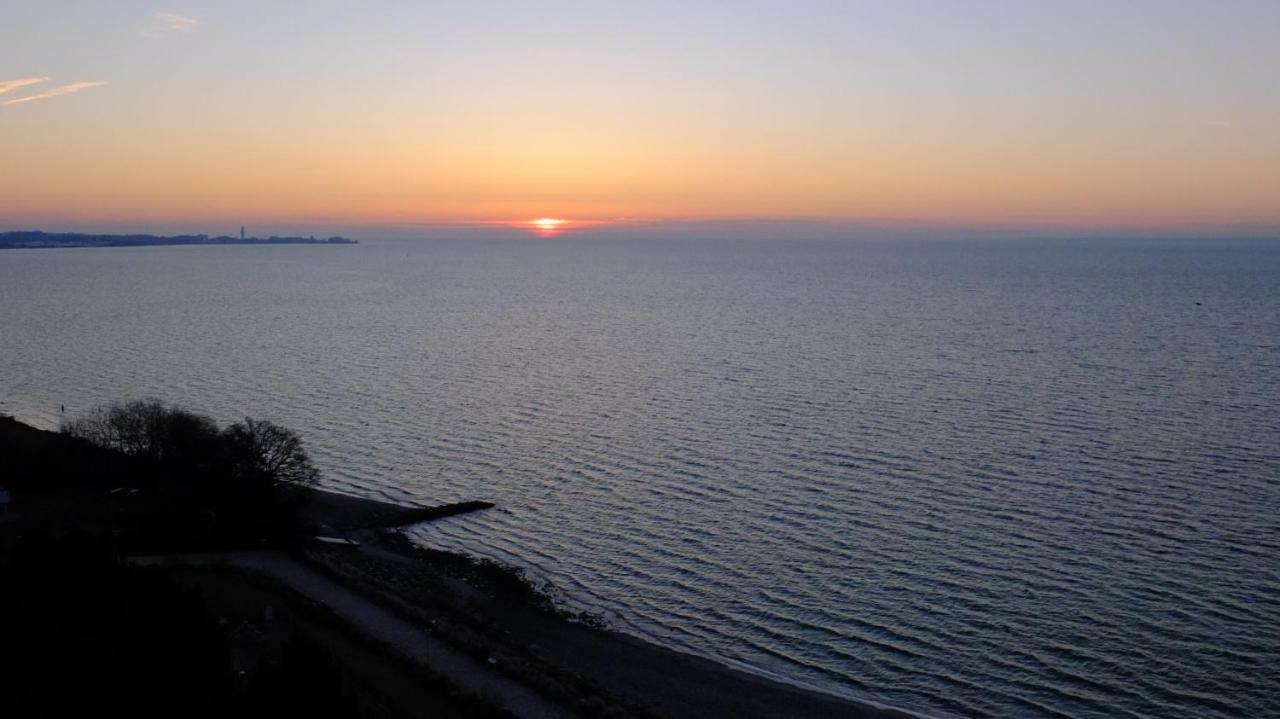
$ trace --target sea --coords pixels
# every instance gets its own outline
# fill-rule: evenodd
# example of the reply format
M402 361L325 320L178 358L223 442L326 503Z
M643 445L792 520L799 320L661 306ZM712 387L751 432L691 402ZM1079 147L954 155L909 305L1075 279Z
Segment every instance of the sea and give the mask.
M1280 709L1280 241L1202 238L862 239L609 234L439 236L425 230L420 237L346 245L0 250L0 411L46 428L108 401L155 397L232 421L248 415L296 428L336 492L416 504L489 499L498 508L414 528L415 541L520 567L568 609L593 613L619 631L806 687L933 716L1106 717L1263 716Z

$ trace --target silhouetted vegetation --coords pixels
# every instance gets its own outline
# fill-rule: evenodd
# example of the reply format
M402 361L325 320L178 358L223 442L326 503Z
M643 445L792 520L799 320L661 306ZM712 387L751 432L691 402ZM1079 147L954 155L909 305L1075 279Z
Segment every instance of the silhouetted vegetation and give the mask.
M315 485L318 479L318 472L303 448L300 438L292 431L269 422L247 418L242 422L231 425L221 435L231 461L230 466L234 478L240 481L269 484L287 488Z
M185 409L166 405L155 399L97 407L86 416L65 422L62 427L63 433L86 441L96 446L150 462L186 479L220 481L228 485L253 486L279 493L301 486L312 486L318 481L318 473L295 432L270 422L248 418L221 431L213 420Z
M220 433L214 420L179 408L166 406L158 401L150 400L97 407L85 416L64 422L61 429L64 434L81 439L102 448L117 451L135 458L178 465L198 466L215 460L222 449Z
M296 432L270 422L248 418L223 429L207 416L152 400L107 405L64 423L58 440L34 430L15 429L12 436L23 438L24 451L14 452L25 465L16 484L48 500L51 515L72 526L108 534L123 550L136 552L216 549L257 546L295 531L302 489L315 485L319 475ZM76 497L54 500L57 493L74 491ZM63 465L57 473L48 472L49 465Z
M249 419L222 430L208 417L156 402L136 402L101 408L67 424L65 433L44 432L0 415L0 485L13 493L13 505L0 515L0 716L17 718L66 716L319 717L499 717L503 711L393 652L340 621L327 608L264 579L216 570L187 571L129 566L130 554L230 549L304 529L290 519L298 497L288 489L314 481L316 473L295 434L274 424ZM246 597L246 585L261 586Z

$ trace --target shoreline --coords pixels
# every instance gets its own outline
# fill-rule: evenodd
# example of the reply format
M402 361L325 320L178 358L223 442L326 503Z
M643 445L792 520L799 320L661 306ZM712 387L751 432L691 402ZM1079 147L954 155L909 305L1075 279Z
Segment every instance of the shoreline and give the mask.
M349 628L372 637L386 635L386 615L398 616L399 637L424 633L484 669L471 691L489 681L519 686L574 714L620 717L758 717L915 719L920 715L868 701L844 697L738 662L676 648L608 626L588 610L578 614L555 603L555 587L531 581L523 572L491 560L419 545L397 528L494 506L475 501L437 507L407 506L314 487L299 489L303 500L290 530L272 541L190 542L182 533L157 543L162 534L136 536L119 558L166 557L180 565L185 559L219 555L227 558L212 563L233 566L238 557L268 553L279 558L267 578L284 587L306 590L328 582L327 597L347 596ZM15 548L24 526L116 538L122 526L147 523L168 504L165 496L149 484L129 484L136 467L127 458L0 415L0 446L17 459L14 488L13 509L6 514L0 547ZM317 579L297 586L298 572L309 572ZM325 607L326 596L312 596L316 606ZM430 654L420 665L431 670Z
M923 719L924 715L866 700L852 699L733 660L682 650L590 620L585 622L566 616L562 610L547 611L547 606L534 607L526 597L517 608L505 602L495 614L505 619L497 624L500 632L527 646L534 647L538 655L563 668L586 677L624 701L653 707L659 715L698 717L866 717L870 719ZM312 489L314 495L332 508L340 508L345 535L412 562L432 563L429 557L454 557L457 561L491 563L516 577L551 606L556 598L534 587L523 572L490 560L419 545L397 530L360 528L370 517L395 515L409 507L323 489ZM369 594L349 580L341 583L362 594ZM496 608L478 603L479 611Z

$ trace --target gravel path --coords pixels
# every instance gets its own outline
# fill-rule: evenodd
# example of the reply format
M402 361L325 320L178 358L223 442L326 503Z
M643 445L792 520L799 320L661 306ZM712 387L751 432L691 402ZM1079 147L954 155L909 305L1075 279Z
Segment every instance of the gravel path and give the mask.
M130 560L132 564L143 566L226 566L263 573L312 599L326 604L340 617L461 686L524 719L549 719L574 716L493 668L476 660L429 636L424 628L418 627L313 570L278 552L268 551L138 557Z

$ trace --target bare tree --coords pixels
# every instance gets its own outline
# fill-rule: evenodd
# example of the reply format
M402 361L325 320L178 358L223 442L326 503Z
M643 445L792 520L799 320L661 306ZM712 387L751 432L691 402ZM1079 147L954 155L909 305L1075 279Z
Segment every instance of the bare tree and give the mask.
M213 479L219 476L270 489L281 484L291 486L310 486L317 483L319 474L295 432L270 422L249 418L220 431L215 422L207 417L152 399L97 407L85 416L64 422L61 431L96 445L165 465L188 476L195 474Z
M167 462L189 460L196 461L200 454L210 452L218 434L217 426L210 418L176 407L169 407L156 400L138 400L125 404L113 403L107 406L99 406L83 417L64 422L61 429L66 434L84 439L95 445L119 451L132 456Z
M293 431L270 422L245 417L244 421L230 426L222 433L234 451L236 473L243 479L264 480L269 484L282 483L295 486L311 486L317 483L319 474L303 447L300 437Z

